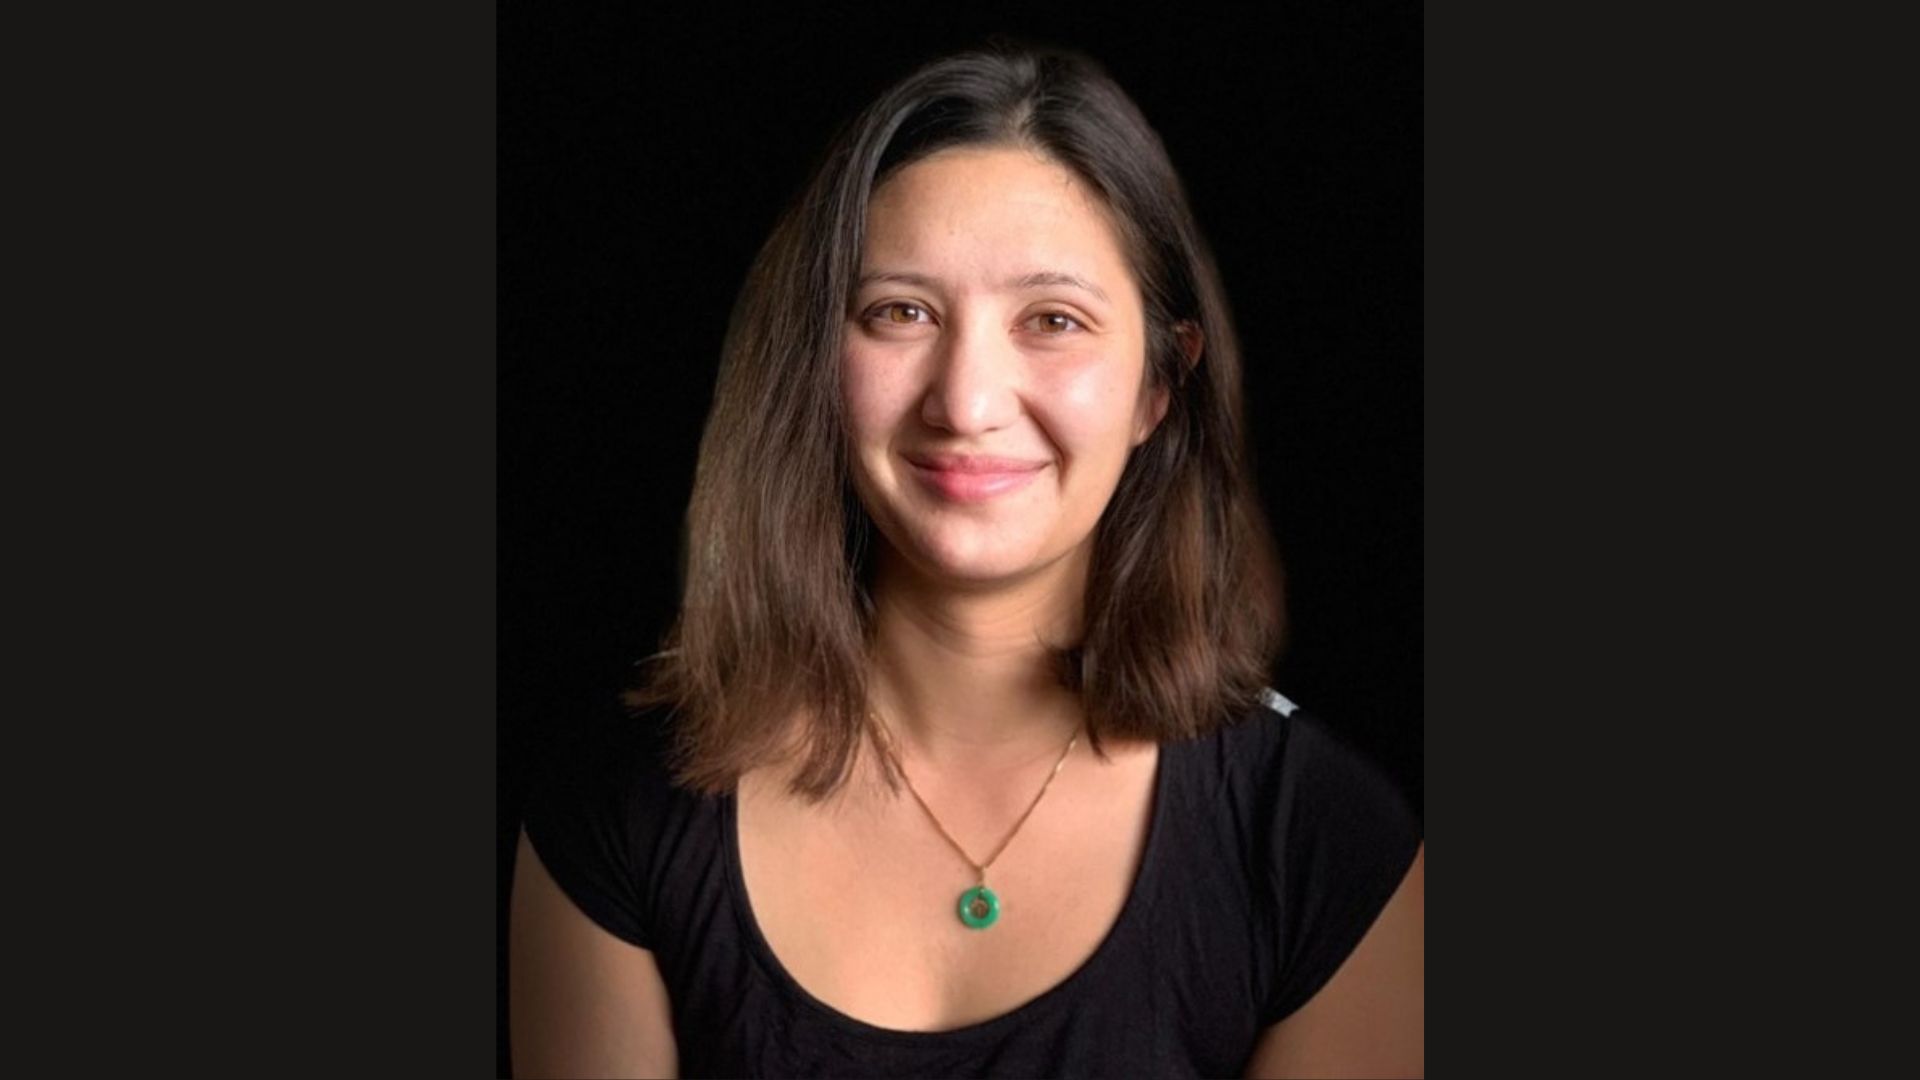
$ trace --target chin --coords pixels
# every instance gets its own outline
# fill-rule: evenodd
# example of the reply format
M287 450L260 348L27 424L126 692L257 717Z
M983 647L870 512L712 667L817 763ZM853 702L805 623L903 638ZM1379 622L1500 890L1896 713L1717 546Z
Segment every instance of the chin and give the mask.
M1003 550L941 547L943 546L918 547L908 557L921 571L935 577L976 584L984 584L1016 577L1033 567L1035 560L1018 553Z
M921 534L913 536L905 549L895 547L919 573L934 579L974 586L1013 582L1030 576L1058 563L1063 553L1047 551L1038 545L1005 535L1006 530L968 530L962 535Z

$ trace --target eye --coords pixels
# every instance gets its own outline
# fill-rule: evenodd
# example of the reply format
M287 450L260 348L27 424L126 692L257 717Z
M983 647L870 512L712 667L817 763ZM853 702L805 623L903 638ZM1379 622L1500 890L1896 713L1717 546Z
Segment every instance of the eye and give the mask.
M1027 323L1045 336L1059 336L1077 330L1084 330L1085 326L1072 316L1062 312L1043 312L1030 318Z
M878 321L893 325L912 325L931 321L931 316L927 309L912 302L894 301L881 304L869 309L865 316L868 321Z

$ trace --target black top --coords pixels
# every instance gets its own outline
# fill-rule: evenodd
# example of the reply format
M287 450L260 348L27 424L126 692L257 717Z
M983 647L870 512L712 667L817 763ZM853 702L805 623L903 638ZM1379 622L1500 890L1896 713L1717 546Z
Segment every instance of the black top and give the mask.
M1409 869L1421 836L1419 822L1395 785L1318 721L1271 693L1268 707L1211 736L1162 745L1146 848L1132 891L1106 938L1075 974L1001 1017L945 1032L894 1031L859 1022L812 997L781 967L752 917L740 873L733 796L697 796L670 784L661 762L664 734L657 719L628 720L562 759L530 801L525 829L547 870L585 914L617 936L653 952L670 997L681 1072L689 1076L895 1076L1240 1075L1262 1031L1309 1000L1349 955Z

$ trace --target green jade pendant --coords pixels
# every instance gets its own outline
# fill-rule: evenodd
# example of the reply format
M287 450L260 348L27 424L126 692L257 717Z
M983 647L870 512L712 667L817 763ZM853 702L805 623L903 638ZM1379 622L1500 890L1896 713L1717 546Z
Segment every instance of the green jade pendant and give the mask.
M958 911L961 921L970 929L981 930L990 927L997 921L1000 911L1000 901L996 894L982 883L964 893L959 897Z

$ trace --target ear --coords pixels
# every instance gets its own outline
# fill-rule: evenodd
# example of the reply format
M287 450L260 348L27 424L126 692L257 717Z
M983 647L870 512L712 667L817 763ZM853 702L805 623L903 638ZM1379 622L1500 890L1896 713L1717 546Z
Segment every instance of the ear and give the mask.
M1171 391L1164 381L1149 380L1149 385L1144 388L1142 400L1136 414L1136 424L1131 446L1138 447L1148 439L1164 419L1170 404Z
M1171 390L1165 380L1154 380L1149 376L1149 386L1145 390L1132 445L1137 447L1146 441L1164 419L1170 404ZM1195 322L1183 321L1175 325L1174 332L1184 363L1176 379L1182 383L1191 375L1204 350L1204 334Z
M1185 362L1186 369L1182 375L1183 379L1196 368L1204 349L1205 336L1198 324L1191 321L1183 321L1174 328Z

